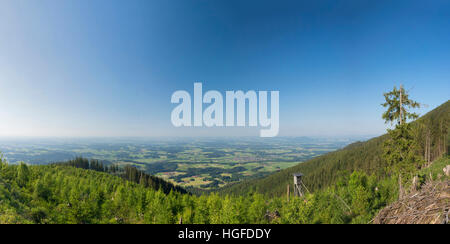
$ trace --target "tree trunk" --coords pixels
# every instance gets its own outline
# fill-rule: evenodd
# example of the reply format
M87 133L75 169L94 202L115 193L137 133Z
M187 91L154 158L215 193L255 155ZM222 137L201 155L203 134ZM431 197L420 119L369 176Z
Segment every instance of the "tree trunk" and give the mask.
M400 97L399 101L400 105L399 103L400 109L400 123L402 126L403 122L403 112L402 99L402 95L403 85L400 85Z

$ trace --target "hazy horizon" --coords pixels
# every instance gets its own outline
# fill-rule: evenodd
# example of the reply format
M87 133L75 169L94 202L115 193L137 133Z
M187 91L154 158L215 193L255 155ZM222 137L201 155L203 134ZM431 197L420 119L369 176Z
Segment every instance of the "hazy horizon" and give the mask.
M190 139L199 140L205 139L206 140L248 140L258 140L262 141L266 140L289 139L312 139L325 140L329 139L336 140L346 140L351 139L355 140L362 139L368 139L380 136L382 135L350 135L328 136L279 136L271 138L262 138L258 136L240 136L236 135L224 136L192 136L185 135L181 136L112 136L78 136L80 137L72 136L0 136L0 142L19 140L34 140L38 141L40 140L44 141L49 140L92 140L113 141L117 140L144 141L156 141L179 140L186 140Z

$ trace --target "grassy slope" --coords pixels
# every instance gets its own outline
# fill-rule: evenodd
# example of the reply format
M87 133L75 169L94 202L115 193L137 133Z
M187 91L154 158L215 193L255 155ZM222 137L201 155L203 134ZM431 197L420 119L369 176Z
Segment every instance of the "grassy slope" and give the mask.
M266 177L259 179L245 181L225 187L218 191L222 193L239 194L244 194L251 191L255 191L272 196L279 196L286 193L286 188L289 183L292 189L292 173L302 172L305 176L304 179L305 184L311 191L321 189L334 183L341 174L346 174L355 170L361 170L370 173L382 173L382 146L388 135L384 135L364 142L360 142L354 143L340 150L323 155ZM450 114L450 101L448 101L420 118L418 121L430 120L435 122L445 117L448 125L448 118ZM434 128L437 123L433 123Z
M443 169L445 167L450 164L450 156L446 156L435 161L428 167L420 170L419 175L422 175L428 178L429 178L430 173L431 175L433 180L435 180L450 179L450 176L445 176Z

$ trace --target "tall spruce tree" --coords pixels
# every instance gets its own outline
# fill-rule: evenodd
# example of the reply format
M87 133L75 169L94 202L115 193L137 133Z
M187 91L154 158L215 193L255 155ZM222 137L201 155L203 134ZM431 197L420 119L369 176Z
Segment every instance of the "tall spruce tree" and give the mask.
M414 136L414 132L411 124L406 121L415 119L419 116L409 110L411 109L420 107L419 103L410 99L409 100L409 95L401 85L399 90L395 86L393 90L384 94L386 102L382 106L387 107L387 109L382 116L386 123L393 123L397 122L394 129L388 129L389 139L384 142L384 152L383 157L385 160L388 171L395 174L405 174L404 180L408 180L409 175L423 162L415 152L418 146Z

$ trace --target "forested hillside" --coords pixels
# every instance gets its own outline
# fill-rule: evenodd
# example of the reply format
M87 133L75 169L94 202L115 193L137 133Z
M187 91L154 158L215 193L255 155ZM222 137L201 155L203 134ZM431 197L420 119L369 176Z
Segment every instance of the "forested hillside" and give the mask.
M303 198L268 198L260 194L248 194L244 196L220 196L216 194L197 196L175 192L165 194L162 190L158 190L128 181L107 173L77 168L65 165L29 166L24 164L10 165L3 161L0 164L0 223L75 223L79 224L100 223L194 223L202 224L213 223L237 224L248 223L368 223L376 212L396 198L395 184L389 181L379 181L363 173L355 172L347 179L342 179L337 187L313 194L308 194Z
M65 162L54 163L54 165L66 166L70 166L83 169L87 169L94 170L100 172L105 172L117 176L121 178L144 186L149 187L155 190L161 190L167 194L174 191L181 193L187 193L185 189L181 187L177 186L158 177L150 175L132 166L126 166L122 168L115 165L105 165L99 161L94 159L89 160L81 157L76 158Z
M292 174L300 172L304 174L304 183L310 191L322 189L334 183L341 177L350 175L354 170L366 172L368 174L375 174L379 179L389 176L382 158L383 152L383 145L387 138L387 134L364 142L360 142L354 143L340 150L326 154L271 175L264 178L240 182L217 190L221 193L230 194L243 194L254 191L271 196L280 196L286 194L287 185L291 184L291 189L293 189ZM422 156L425 161L430 162L444 154L449 153L450 137L449 129L450 117L450 100L443 104L412 123L414 128L415 139L419 145L417 154Z

